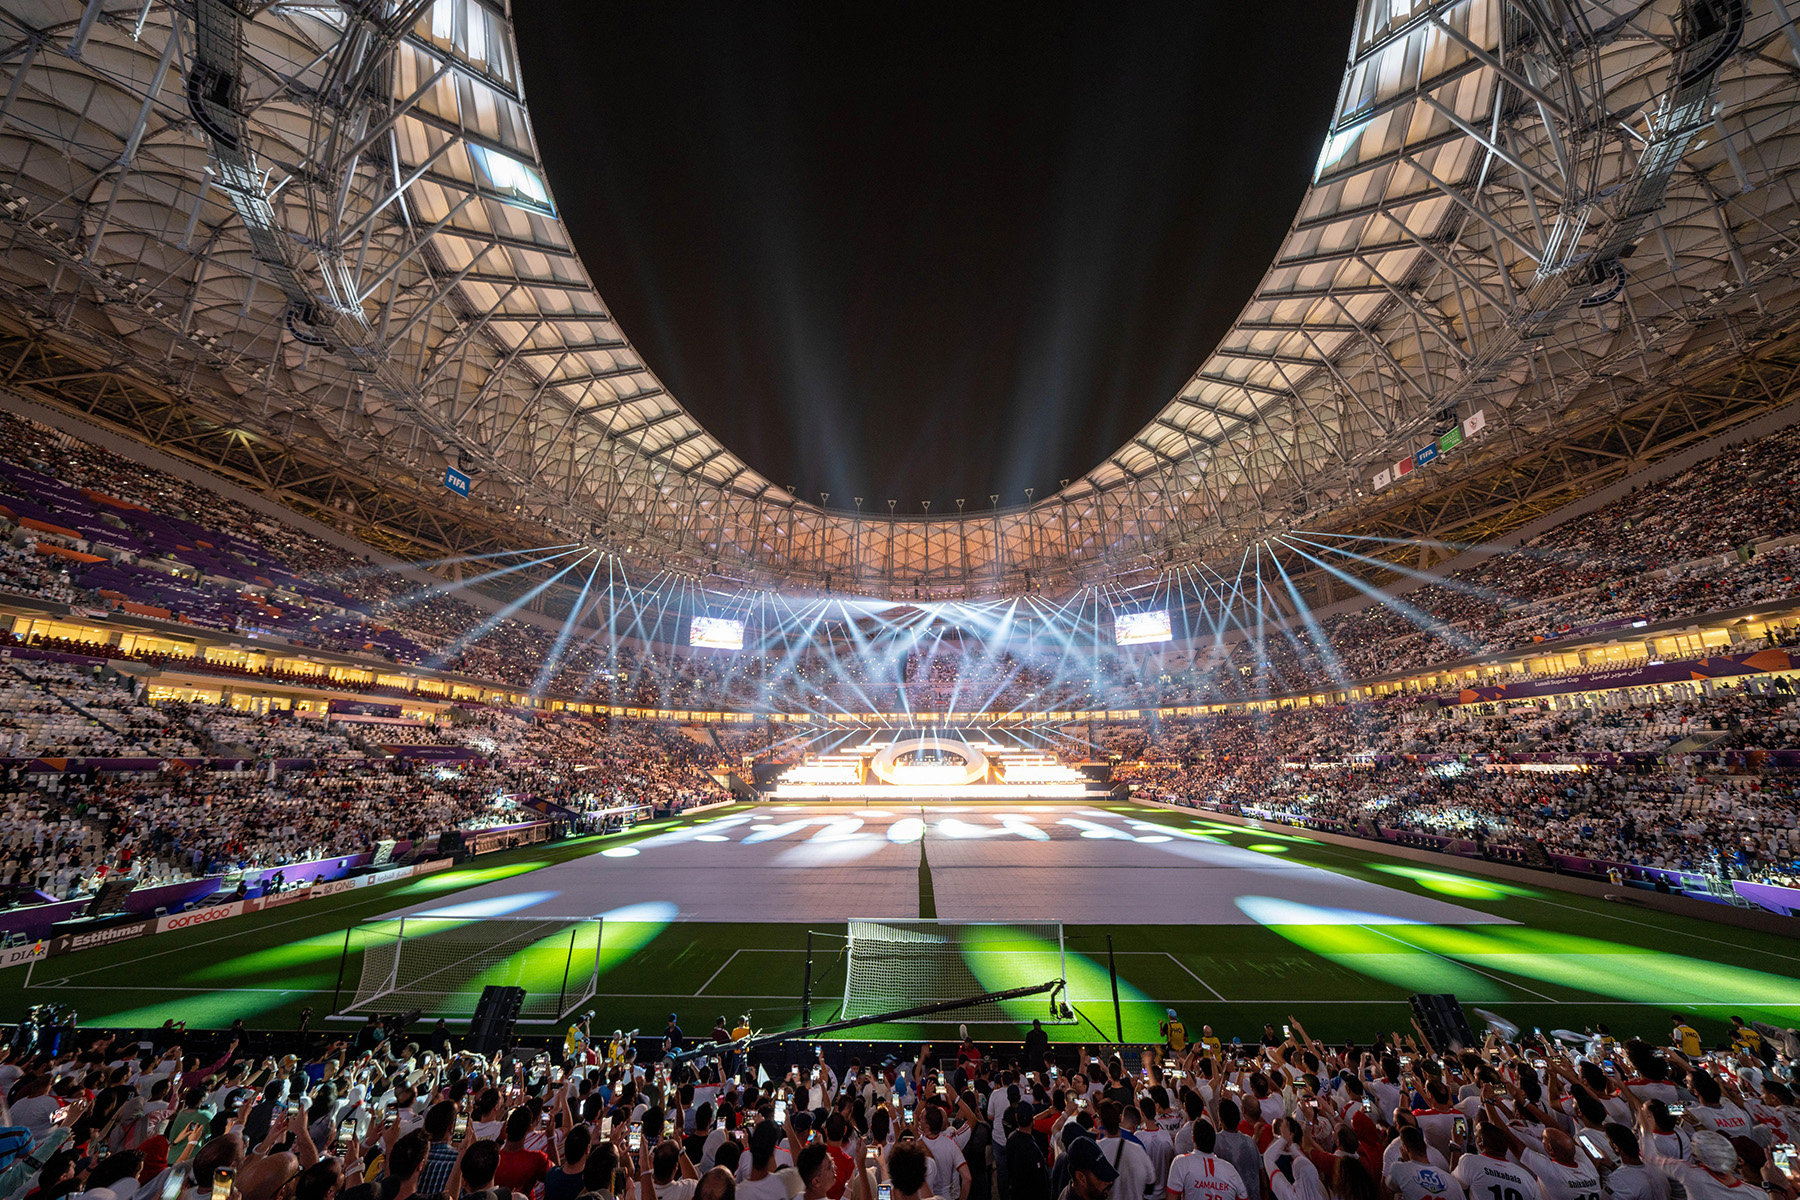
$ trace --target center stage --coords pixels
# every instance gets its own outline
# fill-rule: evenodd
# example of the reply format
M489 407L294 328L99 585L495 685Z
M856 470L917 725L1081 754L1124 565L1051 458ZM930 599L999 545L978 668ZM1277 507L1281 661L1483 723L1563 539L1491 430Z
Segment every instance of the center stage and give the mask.
M1136 806L963 804L847 809L842 805L763 804L696 819L647 838L461 893L452 904L423 903L393 912L469 918L608 915L654 907L663 921L795 923L918 916L922 861L927 862L937 918L948 921L1061 921L1072 924L1197 925L1508 924L1505 918L1283 859L1279 843L1240 848L1183 826L1176 813Z

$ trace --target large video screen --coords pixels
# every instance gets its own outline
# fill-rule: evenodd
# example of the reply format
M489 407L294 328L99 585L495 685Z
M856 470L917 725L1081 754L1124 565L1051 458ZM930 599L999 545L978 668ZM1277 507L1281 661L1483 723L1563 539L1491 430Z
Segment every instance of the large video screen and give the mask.
M690 645L695 648L730 650L742 650L745 625L742 621L724 618L704 617L693 617L690 629Z
M1172 640L1170 617L1167 609L1146 612L1130 613L1115 613L1115 639L1117 646L1166 642Z

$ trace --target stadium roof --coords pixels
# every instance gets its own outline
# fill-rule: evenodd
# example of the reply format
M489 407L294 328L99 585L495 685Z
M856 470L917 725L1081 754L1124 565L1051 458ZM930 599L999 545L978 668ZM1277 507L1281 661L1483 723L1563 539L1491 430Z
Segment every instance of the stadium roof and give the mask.
M1291 232L1237 321L1189 381L1138 433L1056 494L1028 506L917 515L823 510L770 483L704 429L634 351L575 254L538 156L505 2L474 0L283 3L9 0L0 19L1 217L10 236L0 263L0 363L11 383L203 459L397 547L527 545L547 527L685 576L897 596L963 597L1148 577L1186 562L1232 557L1263 532L1292 523L1433 537L1485 536L1620 471L1787 399L1755 374L1756 362L1792 351L1800 37L1780 8L1714 0L1577 5L1544 0L1364 0L1334 120ZM1486 430L1380 491L1377 475L1479 412ZM473 477L467 500L439 486L450 467Z

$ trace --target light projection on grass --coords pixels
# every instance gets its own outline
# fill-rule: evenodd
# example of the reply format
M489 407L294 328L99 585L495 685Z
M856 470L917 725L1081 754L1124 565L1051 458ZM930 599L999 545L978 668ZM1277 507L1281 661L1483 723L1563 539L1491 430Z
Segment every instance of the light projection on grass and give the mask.
M1296 945L1348 969L1411 992L1453 992L1465 1000L1506 1001L1515 993L1480 973L1423 950L1405 940L1425 926L1383 914L1315 906L1272 897L1241 896L1235 901L1241 911Z
M1800 979L1594 938L1517 926L1471 928L1431 926L1409 931L1407 936L1421 947L1475 966L1569 989L1587 995L1676 1007L1705 1004L1738 1005L1777 1023L1790 1024L1800 1003Z
M550 865L549 860L533 859L489 867L472 867L443 871L421 877L398 887L391 894L396 897L430 895L469 888L505 879Z
M1539 891L1495 880L1401 864L1371 864L1371 870L1412 880L1429 890L1460 898L1502 901L1509 897L1536 897L1542 895Z
M462 901L412 914L421 917L437 917L460 918L477 920L505 916L553 899L561 893L553 890L535 890L505 895Z
M1593 1003L1596 998L1680 1008L1723 1006L1789 1024L1800 1005L1800 979L1599 939L1514 925L1469 927L1414 923L1381 914L1318 907L1270 897L1242 896L1236 902L1240 910L1296 945L1346 967L1413 991L1455 991L1464 1001ZM1544 984L1566 989L1550 995L1538 989Z
M345 942L345 932L339 929L248 953L234 956L212 963L189 976L196 981L238 982L253 978L279 982L283 986L302 987L329 986L334 979Z
M649 945L677 917L679 910L674 903L663 901L650 901L615 908L601 914L601 943L599 955L599 971L603 976Z

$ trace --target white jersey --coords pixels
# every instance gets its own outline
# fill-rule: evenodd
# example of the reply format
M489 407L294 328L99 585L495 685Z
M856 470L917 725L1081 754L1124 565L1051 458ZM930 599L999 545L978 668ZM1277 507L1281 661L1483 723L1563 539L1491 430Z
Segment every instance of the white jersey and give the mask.
M1171 1165L1166 1189L1169 1195L1184 1200L1251 1200L1241 1176L1229 1162L1213 1154L1195 1151L1178 1156Z
M1685 1127L1678 1124L1671 1132L1651 1131L1641 1143L1646 1155L1653 1153L1675 1160L1682 1160L1686 1158L1691 1144L1691 1136Z
M1467 1200L1467 1196L1462 1186L1448 1169L1431 1163L1421 1164L1406 1159L1393 1163L1385 1173L1386 1183L1404 1200Z
M1728 1100L1722 1100L1718 1106L1693 1105L1688 1112L1701 1128L1713 1130L1729 1137L1756 1137L1756 1128L1749 1114L1742 1108Z
M1453 1175L1465 1188L1470 1200L1543 1200L1535 1179L1520 1165L1480 1153L1463 1155Z
M1528 1150L1522 1155L1521 1162L1537 1180L1543 1200L1603 1200L1603 1192L1597 1167L1583 1158L1574 1165L1564 1165L1542 1153Z
M1623 1165L1613 1170L1607 1180L1607 1188L1614 1200L1669 1200L1669 1184L1665 1176L1660 1172L1641 1165Z
M965 1158L961 1148L951 1136L941 1135L937 1137L924 1137L919 1144L928 1152L927 1179L932 1194L944 1200L957 1200L960 1184L959 1168L965 1164Z
M1098 1143L1104 1156L1117 1172L1117 1180L1112 1193L1113 1200L1156 1200L1156 1194L1162 1181L1146 1149L1140 1144L1122 1138L1104 1137Z
M1690 1200L1768 1200L1768 1193L1763 1189L1747 1183L1736 1177L1721 1178L1701 1166L1652 1154L1644 1154L1644 1162L1671 1181L1680 1184Z

